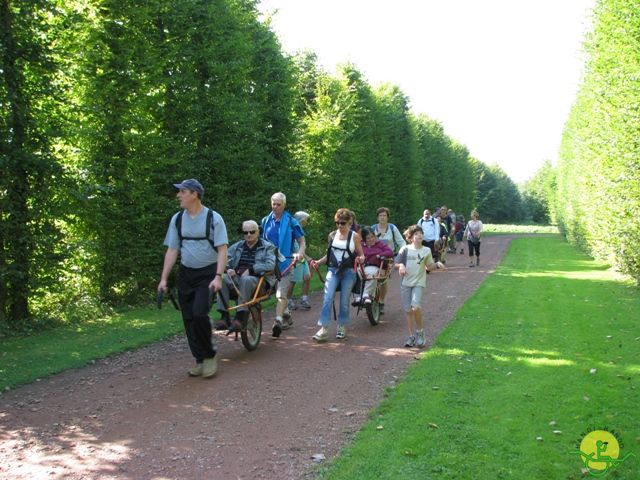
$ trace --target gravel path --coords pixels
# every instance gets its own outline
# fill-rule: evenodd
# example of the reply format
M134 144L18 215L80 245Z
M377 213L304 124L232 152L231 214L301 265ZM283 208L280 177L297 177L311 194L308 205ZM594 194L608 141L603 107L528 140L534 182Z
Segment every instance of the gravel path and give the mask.
M377 327L371 327L363 311L357 318L352 308L352 323L346 340L338 341L332 336L327 344L317 344L312 340L322 293L313 294L311 312L295 311L295 326L276 341L269 336L273 312L267 312L262 342L255 352L247 352L240 343L216 333L221 361L218 374L213 379L189 378L185 373L193 362L183 336L97 362L85 368L69 371L0 395L0 478L17 479L309 479L314 477L314 454L324 454L327 459L334 458L367 419L367 413L381 400L385 388L397 382L416 357L418 350L401 347L406 334L405 319L399 308L398 275L394 274L386 304L386 313ZM513 236L494 236L483 239L481 267L468 269L466 255L448 254L447 272L433 272L428 278L426 299L435 315L425 317L429 345L500 260Z

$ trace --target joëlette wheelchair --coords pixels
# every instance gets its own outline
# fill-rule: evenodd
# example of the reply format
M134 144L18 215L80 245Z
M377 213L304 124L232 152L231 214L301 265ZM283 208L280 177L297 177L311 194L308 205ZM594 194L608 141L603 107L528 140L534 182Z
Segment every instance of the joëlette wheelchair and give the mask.
M377 274L373 277L365 278L364 269L363 265L357 266L357 279L352 290L353 299L352 306L357 307L357 315L363 307L372 326L378 325L380 318L380 308L381 292L382 286L388 282L393 269L393 258L389 257L380 257L382 261ZM376 287L374 293L370 298L371 302L364 302L362 298L365 282L376 281Z
M239 335L245 348L249 351L255 350L260 343L262 330L262 302L274 295L277 289L277 281L270 287L265 277L272 272L268 272L267 274L260 276L252 298L247 302L233 306L225 305L226 309L230 314L240 308L246 307L250 311L245 325L239 330L228 330L227 335L234 333L236 341ZM240 294L233 279L230 280L236 290L236 294ZM227 273L223 274L228 277Z

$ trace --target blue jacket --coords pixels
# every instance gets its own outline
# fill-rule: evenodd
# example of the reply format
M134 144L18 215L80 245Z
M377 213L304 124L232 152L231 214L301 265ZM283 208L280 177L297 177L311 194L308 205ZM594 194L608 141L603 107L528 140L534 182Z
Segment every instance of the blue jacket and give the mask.
M284 211L280 221L278 249L280 254L285 257L280 261L280 271L284 272L288 267L292 261L293 245L295 240L304 236L304 232L298 221L288 212ZM263 218L261 222L261 237L268 241L266 234L266 228L269 222L273 221L273 212Z

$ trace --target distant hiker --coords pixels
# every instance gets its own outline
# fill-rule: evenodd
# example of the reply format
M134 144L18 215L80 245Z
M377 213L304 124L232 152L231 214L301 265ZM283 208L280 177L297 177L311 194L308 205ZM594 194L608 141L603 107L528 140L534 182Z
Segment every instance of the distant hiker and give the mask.
M464 249L462 246L463 237L466 226L464 216L462 215L458 215L456 220L455 227L455 251L459 252L459 254L464 254Z
M298 262L294 268L293 275L291 279L291 283L288 294L288 306L289 310L296 310L298 307L303 310L310 310L311 306L309 300L311 273L309 266L310 257L305 254L303 259ZM298 221L303 229L305 228L310 216L307 212L299 211L294 214L294 218ZM302 294L299 304L296 303L293 297L294 290L296 283L302 283ZM307 244L307 240L305 236L305 244ZM297 243L293 245L296 247Z
M439 238L440 232L439 219L431 215L431 211L425 208L422 218L418 220L417 225L420 226L423 231L423 246L429 247L433 255L434 249L434 244Z
M467 239L469 254L469 267L474 267L473 257L475 252L476 260L475 266L479 266L480 260L480 240L483 229L483 225L479 218L479 214L477 210L473 210L470 215L471 219L467 224L464 235Z

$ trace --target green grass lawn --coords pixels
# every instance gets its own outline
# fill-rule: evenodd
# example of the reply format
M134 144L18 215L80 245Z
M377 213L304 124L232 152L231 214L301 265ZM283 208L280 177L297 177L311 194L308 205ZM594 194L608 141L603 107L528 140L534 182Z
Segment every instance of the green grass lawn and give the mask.
M485 282L421 359L412 366L401 383L387 391L387 396L354 441L333 463L318 472L323 479L571 479L584 478L576 444L593 428L615 430L624 445L622 452L636 455L608 472L607 478L640 479L640 295L637 289L619 278L605 266L582 255L555 235L515 240L501 266Z

